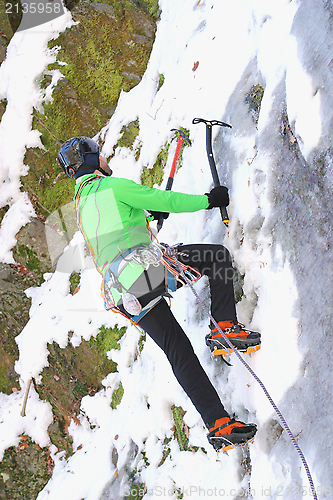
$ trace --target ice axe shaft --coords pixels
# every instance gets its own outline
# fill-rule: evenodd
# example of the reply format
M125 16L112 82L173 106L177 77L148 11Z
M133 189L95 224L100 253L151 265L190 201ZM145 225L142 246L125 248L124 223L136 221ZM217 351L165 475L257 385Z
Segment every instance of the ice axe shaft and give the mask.
M212 126L217 125L232 128L230 124L216 120L209 121L201 118L194 118L192 124L204 123L206 126L206 147L208 159L213 179L214 187L221 186L220 182L216 167L212 149ZM220 211L223 223L228 227L229 219L226 207L221 207Z
M178 129L171 129L171 131L174 131L179 133L176 149L171 168L169 176L165 190L168 191L172 189L172 187L176 170L176 166L178 161L182 145L184 140L191 146L191 142L189 138L182 130ZM162 215L158 220L157 227L157 231L159 232L163 224L164 219Z
M179 129L171 129L171 131L174 131L179 133L178 142L177 140L177 145L173 161L168 180L166 188L166 190L171 190L173 182L176 169L177 161L178 161L182 145L184 140L191 146L191 142L187 135L181 130Z

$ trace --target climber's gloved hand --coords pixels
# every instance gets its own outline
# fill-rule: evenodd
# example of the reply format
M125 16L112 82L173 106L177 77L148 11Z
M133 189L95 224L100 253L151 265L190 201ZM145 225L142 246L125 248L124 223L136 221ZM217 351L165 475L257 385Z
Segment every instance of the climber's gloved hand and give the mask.
M229 205L229 201L228 188L224 186L218 186L213 188L210 192L211 193L204 193L208 196L209 204L208 209L211 209L215 207L225 207Z
M150 211L148 211L151 216L153 216L153 220L160 220L160 219L162 216L164 220L168 218L169 217L169 213L165 212L155 211L148 210Z

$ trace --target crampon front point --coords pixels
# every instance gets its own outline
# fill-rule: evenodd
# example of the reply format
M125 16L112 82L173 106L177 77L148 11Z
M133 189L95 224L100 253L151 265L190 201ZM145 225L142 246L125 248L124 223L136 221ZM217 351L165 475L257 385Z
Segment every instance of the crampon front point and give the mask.
M227 356L231 354L233 349L229 348L220 348L220 349L215 346L211 352L212 356ZM258 346L250 346L246 349L242 350L238 349L238 351L243 352L250 355L259 350L260 350L260 345L256 345Z

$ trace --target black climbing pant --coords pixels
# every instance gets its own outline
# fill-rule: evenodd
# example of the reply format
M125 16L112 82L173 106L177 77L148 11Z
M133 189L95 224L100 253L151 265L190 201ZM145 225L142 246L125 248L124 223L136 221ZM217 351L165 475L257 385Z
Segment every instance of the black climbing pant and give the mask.
M171 365L176 378L202 417L203 421L207 424L217 419L228 415L216 391L200 363L187 336L173 315L165 299L163 299L148 313L138 323L165 353ZM236 314L233 284L233 270L230 255L227 249L223 245L204 244L180 245L179 250L183 255L178 256L179 261L190 266L203 275L208 275L211 297L211 311L214 318L217 322L225 320L236 320ZM144 297L140 297L140 302L145 303Z

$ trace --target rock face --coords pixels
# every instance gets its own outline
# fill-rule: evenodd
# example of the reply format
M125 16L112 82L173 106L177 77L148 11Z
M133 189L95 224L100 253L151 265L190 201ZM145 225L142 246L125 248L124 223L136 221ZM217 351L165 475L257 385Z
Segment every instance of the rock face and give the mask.
M158 10L158 0L151 0L130 2L121 0L107 0L102 2L74 1L66 3L72 14L73 19L79 22L50 43L50 47L61 46L57 60L68 65L53 64L41 78L39 85L42 89L49 85L52 71L59 68L63 76L52 93L53 101L45 105L43 112L34 112L33 129L39 129L45 150L27 149L24 162L29 168L28 175L22 178L22 190L27 192L38 216L19 232L14 254L17 265L0 264L0 392L10 394L21 387L14 366L19 354L15 338L22 330L29 319L30 300L25 293L26 288L39 285L43 280L43 274L53 270L46 243L44 223L49 214L72 200L73 192L73 183L62 175L56 160L59 144L69 137L80 135L94 136L114 112L121 89L128 91L140 81L146 68L154 40ZM41 398L49 401L53 407L54 420L49 429L51 443L71 454L71 441L66 433L70 419L77 416L82 396L94 393L101 388L101 381L109 373L118 367L106 358L106 352L112 348L117 348L117 343L125 329L101 329L96 338L82 343L76 348L70 345L64 350L54 343L49 347L49 366L43 372L41 385L35 386ZM19 446L8 449L1 464L0 485L0 499L27 500L34 499L49 479L53 466L48 449L41 449L26 436L22 436L22 440ZM0 35L0 63L5 59L7 46L19 24L20 19L8 19L2 5L0 9L1 30ZM71 293L79 286L80 276L71 276ZM114 404L119 403L122 394L120 386L115 395ZM6 102L0 102L0 119L5 110ZM0 207L0 222L6 212L8 207Z
M33 127L39 130L45 151L36 148L27 150L25 164L29 165L29 173L22 180L24 186L35 203L38 212L44 216L72 200L73 184L61 174L58 164L55 160L60 144L70 137L81 135L94 136L113 115L121 90L128 91L140 81L147 65L155 35L156 23L154 19L130 2L109 1L109 3L98 3L81 1L74 6L71 12L73 19L79 23L67 30L51 43L50 47L61 46L56 60L67 65L57 63L50 65L40 84L42 90L50 84L53 71L58 70L64 76L58 82L52 94L52 102L45 105L42 113L35 111Z
M26 296L24 292L29 286L36 285L36 281L32 276L28 269L21 266L12 266L5 264L0 264L0 356L1 360L0 373L0 392L10 394L20 388L18 376L14 369L14 365L15 361L18 357L18 349L14 339L22 330L29 318L30 301Z

